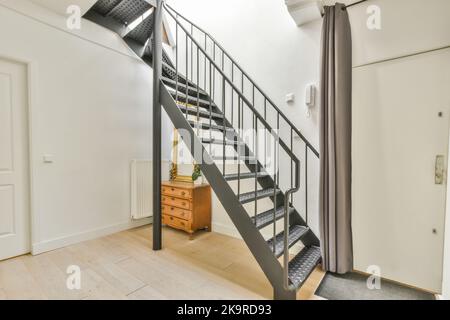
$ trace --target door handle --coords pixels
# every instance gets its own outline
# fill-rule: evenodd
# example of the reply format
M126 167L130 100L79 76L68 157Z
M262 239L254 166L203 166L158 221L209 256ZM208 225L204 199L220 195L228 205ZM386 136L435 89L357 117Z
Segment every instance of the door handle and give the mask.
M436 156L435 165L435 184L440 185L442 185L444 182L445 169L444 156L442 155L438 155Z

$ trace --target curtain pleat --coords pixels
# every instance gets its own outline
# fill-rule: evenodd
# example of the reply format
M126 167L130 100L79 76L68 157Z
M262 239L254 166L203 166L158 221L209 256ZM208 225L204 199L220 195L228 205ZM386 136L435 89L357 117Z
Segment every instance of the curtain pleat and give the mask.
M333 6L326 6L322 34L321 62L320 143L320 224L321 244L323 259L323 268L328 271L342 274L353 270L353 258L351 216L351 124L352 68L352 53L351 30L348 14L343 4L337 4Z

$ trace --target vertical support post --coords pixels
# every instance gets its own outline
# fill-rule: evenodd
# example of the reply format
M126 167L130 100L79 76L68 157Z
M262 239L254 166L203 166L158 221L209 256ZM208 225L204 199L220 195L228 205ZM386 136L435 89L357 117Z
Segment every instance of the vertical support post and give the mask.
M274 288L274 292L273 296L274 300L296 300L296 291L290 291L283 289L285 288L279 287L281 288Z
M162 107L160 101L160 81L162 74L162 13L164 0L157 0L157 7L155 8L152 51L153 51L153 135L153 250L162 250L162 226L161 203L161 150L161 109Z

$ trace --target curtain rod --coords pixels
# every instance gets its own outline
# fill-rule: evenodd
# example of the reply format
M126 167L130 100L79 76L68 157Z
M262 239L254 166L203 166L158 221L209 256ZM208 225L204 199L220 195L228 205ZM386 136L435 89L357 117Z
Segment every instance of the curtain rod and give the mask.
M361 0L357 1L348 5L346 5L346 6L342 8L342 10L346 10L346 9L356 5L358 5L365 2L370 1L368 0ZM322 13L322 18L324 15L324 13Z
M356 2L355 2L348 5L345 7L347 8L360 4L364 2L366 2L369 0L361 0Z

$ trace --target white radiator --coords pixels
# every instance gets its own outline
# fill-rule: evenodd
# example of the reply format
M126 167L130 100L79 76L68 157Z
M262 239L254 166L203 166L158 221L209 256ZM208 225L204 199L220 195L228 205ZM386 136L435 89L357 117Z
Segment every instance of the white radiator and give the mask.
M152 216L152 198L153 194L152 189L152 160L132 160L131 165L131 215L132 219L140 219Z

